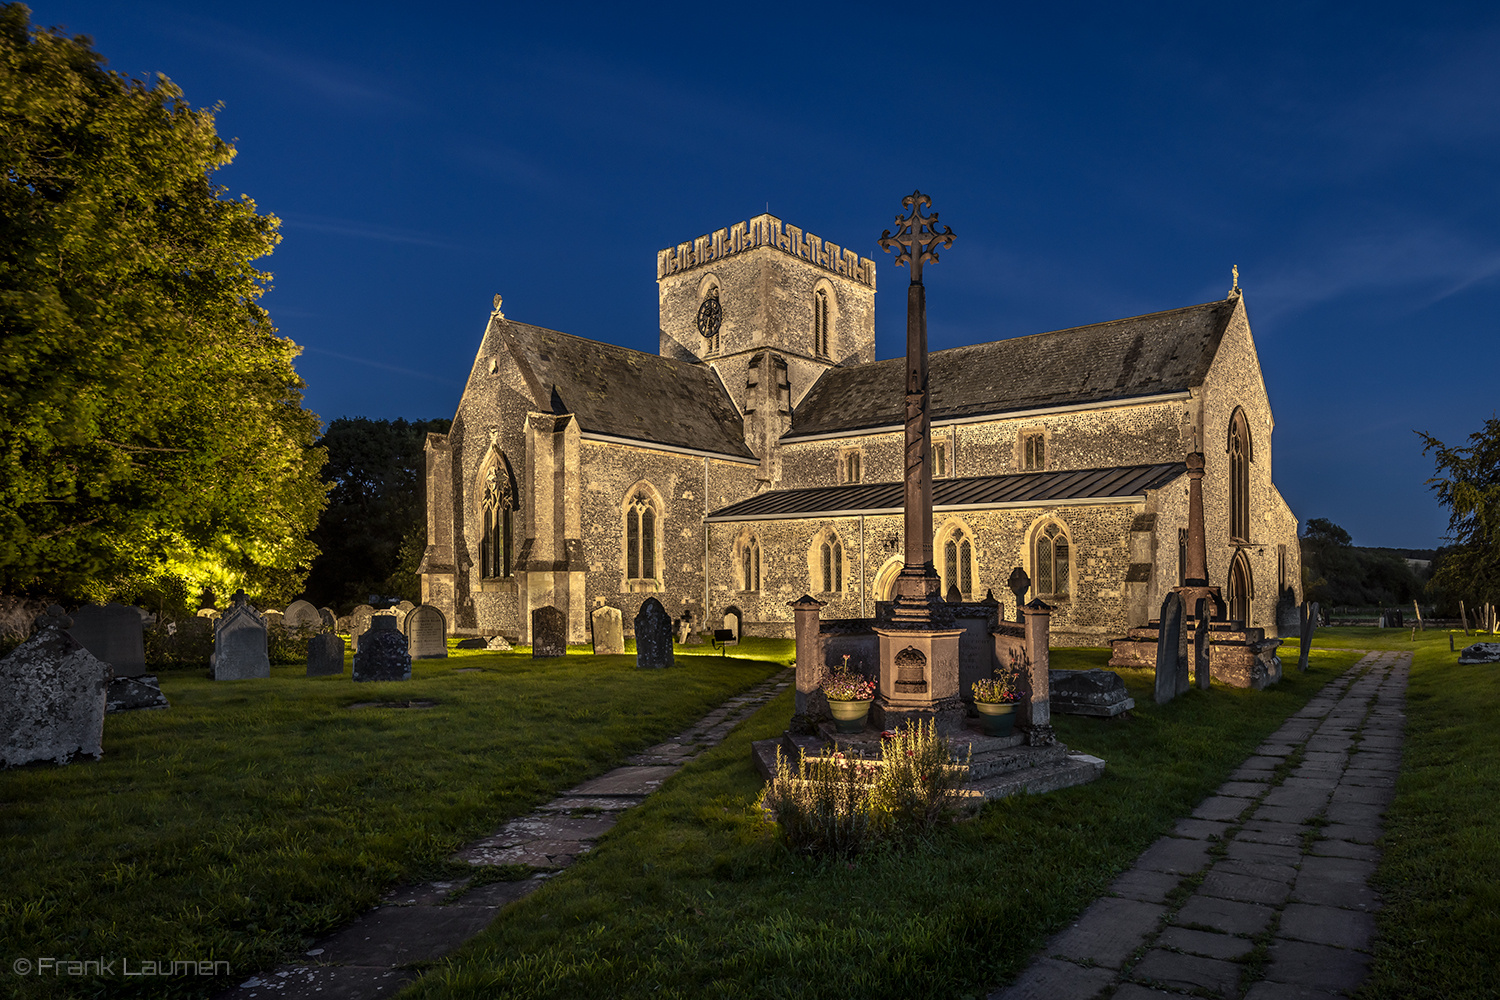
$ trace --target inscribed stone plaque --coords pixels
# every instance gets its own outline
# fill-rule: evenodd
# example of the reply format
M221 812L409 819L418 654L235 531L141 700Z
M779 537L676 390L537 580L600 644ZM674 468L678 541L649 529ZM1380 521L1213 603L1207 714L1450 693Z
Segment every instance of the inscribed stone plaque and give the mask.
M1162 604L1158 633L1157 655L1155 670L1154 701L1158 704L1168 703L1178 692L1178 665L1183 623L1183 600L1177 592L1170 592Z
M83 607L72 615L73 626L68 630L71 636L99 660L110 665L116 677L139 676L146 674L143 625L140 612L136 608L115 603L101 607L91 605Z
M593 650L596 655L605 655L620 654L624 652L623 628L623 617L619 609L611 606L604 606L595 610L591 615L592 627Z
M406 636L400 631L396 618L388 614L372 617L371 626L364 634L360 646L353 659L352 679L358 682L377 681L405 681L411 678L411 661Z
M425 604L408 613L403 623L403 628L408 638L410 655L415 659L448 657L446 617L439 608Z
M305 634L312 634L322 629L323 625L322 617L318 609L309 602L302 600L297 600L288 605L283 617L283 624L288 632L295 633L300 630Z
M659 600L653 596L643 602L634 620L634 626L637 649L637 667L642 668L666 668L674 665L672 621Z
M263 618L243 600L243 591L236 594L235 605L220 618L215 634L215 649L211 662L214 680L263 679L270 676L267 641L267 629Z
M564 612L554 606L546 606L532 610L532 633L533 658L545 658L566 656L567 617Z
M341 675L343 671L345 651L345 642L340 636L327 632L312 636L308 641L307 677Z
M66 631L69 620L55 604L37 620L36 633L0 661L0 769L42 761L64 764L82 756L97 759L102 755L102 736L111 668L83 647Z

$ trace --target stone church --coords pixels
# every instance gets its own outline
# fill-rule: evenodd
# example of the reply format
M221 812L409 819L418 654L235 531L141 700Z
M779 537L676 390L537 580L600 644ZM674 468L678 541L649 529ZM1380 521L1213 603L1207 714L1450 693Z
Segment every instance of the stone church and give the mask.
M428 545L421 568L423 601L443 608L456 632L529 641L531 611L550 605L566 612L570 642L587 642L591 611L612 604L629 624L648 594L710 628L735 613L747 634L791 635L791 602L808 593L825 603L823 618L873 618L901 569L904 358L875 359L875 262L765 214L658 252L660 352L648 354L508 319L497 297L449 434L429 436L426 449ZM1236 288L1223 301L931 353L935 563L945 593L973 602L992 590L1013 621L1017 608L1006 583L1018 565L1030 576L1030 593L1053 606L1053 643L1100 645L1155 616L1166 593L1183 579L1187 528L1187 454L1202 451L1209 574L1235 617L1277 636L1277 606L1296 601L1300 580L1297 521L1272 481L1272 414L1242 295Z

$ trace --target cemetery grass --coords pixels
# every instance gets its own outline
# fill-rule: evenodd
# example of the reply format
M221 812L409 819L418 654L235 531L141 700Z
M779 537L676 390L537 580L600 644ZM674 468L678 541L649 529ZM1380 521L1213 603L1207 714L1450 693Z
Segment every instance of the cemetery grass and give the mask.
M740 648L745 658L680 657L674 670L637 670L633 655L532 660L529 654L475 651L415 663L411 682L353 684L347 659L343 677L306 678L303 667L273 667L269 681L213 682L202 667L160 673L171 709L107 715L102 760L63 767L33 766L0 773L0 869L7 881L0 899L0 994L25 998L109 995L202 996L303 952L313 939L366 911L392 884L446 873L450 852L693 722L724 700L782 669L793 653L790 641L760 640ZM120 977L16 976L10 970L16 958L64 959L229 961L233 978L127 979ZM357 702L436 701L433 708L350 708Z
M879 849L844 859L792 855L755 805L763 784L750 763L750 741L779 735L791 717L792 693L784 693L623 818L591 853L538 891L507 909L490 928L413 985L405 996L436 1000L519 997L828 998L901 996L980 997L1017 974L1048 935L1064 927L1148 846L1226 779L1259 742L1321 687L1359 658L1353 651L1315 651L1308 675L1292 673L1269 691L1195 690L1165 706L1151 704L1149 671L1120 671L1139 707L1126 719L1057 718L1057 730L1069 747L1107 759L1104 777L1080 788L990 803L976 817L902 849ZM1060 667L1104 666L1109 650L1053 650Z

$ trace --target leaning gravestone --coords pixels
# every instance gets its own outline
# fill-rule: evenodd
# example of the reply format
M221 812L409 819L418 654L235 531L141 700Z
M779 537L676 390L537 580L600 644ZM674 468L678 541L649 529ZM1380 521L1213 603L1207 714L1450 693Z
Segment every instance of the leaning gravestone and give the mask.
M1317 619L1318 611L1318 606L1316 602L1304 602L1301 608L1300 619L1300 642L1298 668L1299 672L1307 672L1309 665L1309 655Z
M36 620L36 633L0 661L0 769L46 760L60 765L85 756L97 759L102 756L102 734L111 669L68 634L69 620L60 607L54 605Z
M323 619L318 609L308 601L298 600L288 605L283 615L283 623L289 634L301 631L305 634L315 633L323 628Z
M447 658L447 630L445 617L439 608L424 604L408 613L403 622L403 630L407 636L411 658Z
M1183 623L1183 601L1179 593L1173 592L1168 594L1162 605L1159 626L1155 674L1154 699L1157 704L1166 704L1178 694L1179 662Z
M486 644L486 648L492 651L509 651L513 648L504 636L497 635L489 638Z
M455 645L455 648L461 650L483 650L488 648L488 643L486 639L482 637L470 637L459 640Z
M1195 610L1196 628L1193 639L1194 645L1193 657L1194 669L1194 679L1199 690L1211 690L1211 652L1209 615L1207 609L1208 601L1200 597Z
M387 615L374 616L371 624L353 658L353 680L358 682L375 681L405 681L411 678L411 659L406 636L399 630L396 617Z
M267 640L267 628L263 617L249 606L245 593L241 590L235 594L232 607L220 618L215 634L215 651L210 659L214 680L264 679L270 676Z
M110 665L115 677L139 676L146 673L144 645L144 632L140 612L133 607L112 603L102 607L91 605L83 607L72 615L73 626L69 630L70 636L98 659Z
M623 627L623 618L620 610L611 606L604 606L595 610L591 615L592 628L593 650L596 655L622 654L624 650Z
M566 656L567 616L558 608L550 606L533 609L531 622L533 658L546 658Z
M342 675L345 651L345 642L340 636L326 631L313 636L308 640L307 677Z
M674 665L672 620L659 600L654 597L648 597L641 607L634 620L635 635L637 650L637 667L642 668L666 668Z

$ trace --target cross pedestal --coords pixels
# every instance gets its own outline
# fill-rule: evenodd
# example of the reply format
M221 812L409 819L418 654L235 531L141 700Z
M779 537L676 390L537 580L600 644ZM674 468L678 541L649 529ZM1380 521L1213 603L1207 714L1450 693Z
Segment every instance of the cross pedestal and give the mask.
M881 730L894 730L907 722L934 720L938 732L955 732L963 728L966 710L959 691L959 638L965 630L958 628L907 628L892 623L874 626L879 639L879 689L871 711L871 721Z

